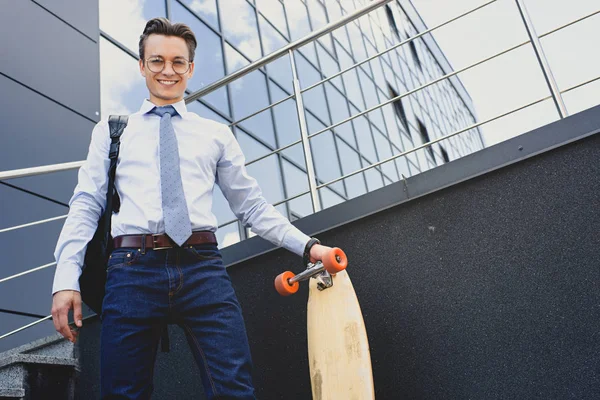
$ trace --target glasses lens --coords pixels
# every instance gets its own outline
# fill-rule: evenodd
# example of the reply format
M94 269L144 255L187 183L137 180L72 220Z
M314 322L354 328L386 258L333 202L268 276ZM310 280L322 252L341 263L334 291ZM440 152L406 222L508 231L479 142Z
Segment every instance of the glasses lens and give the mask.
M189 67L189 63L185 60L177 60L173 62L173 68L175 72L179 74L183 74L187 72Z
M163 70L164 66L164 61L161 59L155 58L153 59L149 59L147 63L150 70L150 71L155 72L160 72Z

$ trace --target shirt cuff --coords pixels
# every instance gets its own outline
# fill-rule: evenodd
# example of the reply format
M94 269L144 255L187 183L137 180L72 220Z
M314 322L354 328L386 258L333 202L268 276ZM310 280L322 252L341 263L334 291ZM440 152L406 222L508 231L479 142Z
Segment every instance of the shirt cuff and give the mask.
M286 233L284 237L282 246L292 252L302 257L304 253L304 250L306 245L311 238L299 230L299 229L292 225L290 229Z
M52 291L52 295L59 291L64 290L69 290L80 291L79 278L81 274L81 268L75 264L68 263L64 263L57 267L54 278Z

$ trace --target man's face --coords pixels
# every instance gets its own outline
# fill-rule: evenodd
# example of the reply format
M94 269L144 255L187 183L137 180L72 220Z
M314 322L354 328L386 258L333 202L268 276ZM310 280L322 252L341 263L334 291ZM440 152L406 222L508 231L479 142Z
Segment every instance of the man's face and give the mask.
M174 67L177 68L177 64L181 65L183 59L189 62L189 51L187 46L185 40L179 37L151 34L147 39L145 43L145 60L139 60L140 72L145 77L147 86L150 93L150 101L157 105L163 105L175 103L183 99L187 85L187 81L193 76L194 64L191 63L187 72L183 74L179 74L175 72ZM154 72L149 69L146 60L154 60L156 63L156 59L162 59L164 62L164 69L160 72Z

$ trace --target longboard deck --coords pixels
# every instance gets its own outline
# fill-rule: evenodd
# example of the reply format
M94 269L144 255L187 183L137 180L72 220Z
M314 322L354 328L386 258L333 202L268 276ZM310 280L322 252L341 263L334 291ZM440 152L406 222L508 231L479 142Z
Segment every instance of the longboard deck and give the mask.
M365 400L374 399L374 387L370 354L367 335L360 307L352 283L345 269L333 276L334 286L319 292L315 278L309 280L309 293L307 313L308 347L313 400Z

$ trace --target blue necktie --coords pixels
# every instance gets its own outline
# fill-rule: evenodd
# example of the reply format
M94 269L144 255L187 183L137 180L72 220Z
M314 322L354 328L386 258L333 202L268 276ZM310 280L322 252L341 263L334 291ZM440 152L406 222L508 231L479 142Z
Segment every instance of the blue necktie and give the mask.
M180 246L189 238L192 232L187 206L183 190L180 169L180 162L177 141L170 117L178 113L173 106L169 106L155 107L151 112L161 117L160 126L160 139L159 144L161 189L163 214L165 226L165 233L176 243Z

